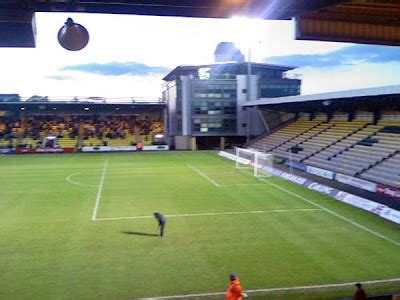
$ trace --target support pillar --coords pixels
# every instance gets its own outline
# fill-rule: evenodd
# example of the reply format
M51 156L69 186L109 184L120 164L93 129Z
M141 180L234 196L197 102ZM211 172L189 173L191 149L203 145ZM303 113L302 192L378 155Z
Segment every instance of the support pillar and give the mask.
M197 149L197 144L196 137L192 137L191 140L191 147L192 151L196 151Z
M220 137L220 150L225 150L225 137Z
M246 113L246 143L249 143L250 141L250 110L247 106L245 111Z

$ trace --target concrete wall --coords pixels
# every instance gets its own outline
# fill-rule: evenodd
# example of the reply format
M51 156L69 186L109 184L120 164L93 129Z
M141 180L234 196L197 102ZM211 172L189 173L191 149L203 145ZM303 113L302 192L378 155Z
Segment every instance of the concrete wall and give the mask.
M170 135L175 135L176 133L177 118L176 109L177 111L176 102L176 85L171 84L173 83L169 83L165 85L165 89L163 92L163 99L166 101L167 105L167 112L168 118L167 122L168 126L168 132L166 132Z
M191 111L192 107L191 98L191 78L188 76L181 76L182 90L182 135L191 135L192 133L192 115Z
M175 136L174 139L175 145L175 149L178 150L192 150L192 137L190 136Z
M247 93L242 92L247 89L247 75L238 75L237 78L237 131L239 135L259 135L265 132L266 129L260 114L257 109L253 108L245 108L243 105L248 101L248 97ZM259 79L257 75L251 75L250 82L250 100L254 100L257 98L258 90L258 79ZM244 127L241 125L245 123L248 126Z

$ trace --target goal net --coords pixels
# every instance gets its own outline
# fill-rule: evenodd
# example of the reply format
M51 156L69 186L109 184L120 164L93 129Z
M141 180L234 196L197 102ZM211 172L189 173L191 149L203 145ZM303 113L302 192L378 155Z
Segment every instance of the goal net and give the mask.
M254 177L271 177L271 173L267 170L272 167L274 162L273 157L274 157L272 153L265 153L252 149L236 148L236 169L245 169L252 170Z

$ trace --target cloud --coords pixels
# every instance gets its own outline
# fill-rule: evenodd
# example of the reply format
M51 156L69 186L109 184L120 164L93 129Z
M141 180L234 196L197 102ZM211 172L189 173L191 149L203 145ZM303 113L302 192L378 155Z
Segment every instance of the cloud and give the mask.
M333 67L348 66L353 66L365 63L379 63L400 62L400 52L398 47L379 46L359 45L354 45L331 52L323 54L299 54L283 56L274 56L265 59L265 62L273 64L280 64L294 66L301 68L309 67L312 68Z
M135 76L143 76L153 74L165 74L171 70L165 67L155 66L149 66L145 64L133 62L110 62L102 64L98 63L93 63L76 65L68 66L61 68L62 71L77 71L96 74L110 76L128 75Z
M357 89L372 87L379 87L393 85L400 85L400 79L399 73L400 67L400 61L388 64L361 64L353 66L338 68L306 68L301 70L302 76L302 94L311 94Z
M50 76L46 76L45 78L55 80L73 80L74 78L70 76L54 75Z

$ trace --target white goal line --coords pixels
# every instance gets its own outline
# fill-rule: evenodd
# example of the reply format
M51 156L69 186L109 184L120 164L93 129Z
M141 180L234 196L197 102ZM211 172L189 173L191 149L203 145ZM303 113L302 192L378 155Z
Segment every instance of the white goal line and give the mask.
M188 217L196 217L207 216L228 215L232 215L253 214L257 214L278 213L299 212L303 212L322 211L322 209L316 208L301 208L297 209L282 209L270 210L248 211L226 212L218 212L186 214L173 214L167 215L165 216L171 218ZM153 219L154 216L145 215L147 216L117 217L103 218L96 218L95 221L110 221L114 220L147 219Z
M296 286L292 287L272 288L259 289L245 290L244 292L249 294L254 293L282 292L289 291L302 290L325 289L341 287L353 286L357 282L347 282L345 283L317 285ZM206 297L218 296L227 294L224 292L216 292L214 293L208 293L190 294L182 295L166 296L152 297L142 298L138 298L138 300L175 299L197 298ZM364 281L360 281L364 284L374 284L383 283L400 282L400 278L393 278L391 279L376 280Z
M234 187L253 186L265 186L265 184L261 183L246 183L240 184L242 183L234 184L220 184L205 173L197 168L191 165L187 165L188 167L194 171L199 175L204 178L209 182L216 187L220 188L221 187Z

